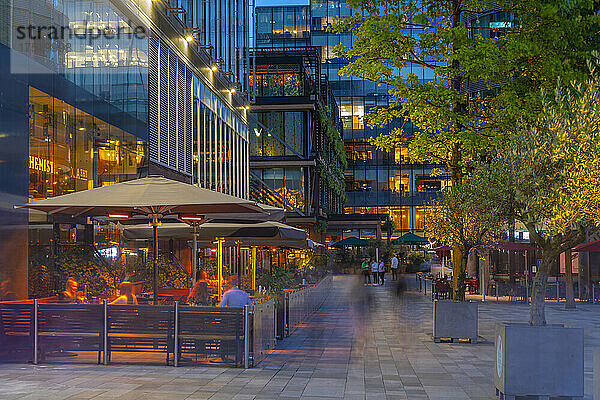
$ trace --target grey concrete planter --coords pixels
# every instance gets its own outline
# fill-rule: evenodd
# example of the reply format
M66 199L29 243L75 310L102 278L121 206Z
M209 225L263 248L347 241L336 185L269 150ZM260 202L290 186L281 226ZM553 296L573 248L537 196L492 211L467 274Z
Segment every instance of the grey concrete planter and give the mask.
M583 328L568 328L561 325L549 325L542 327L534 327L524 323L497 323L495 329L495 356L494 382L497 394L504 395L505 400L514 400L515 396L538 396L538 400L561 396L573 398L581 398L584 394L584 339Z
M444 300L437 300L433 302L433 337L436 342L442 339L451 339L456 342L459 339L470 339L471 343L476 343L478 336L478 303L467 301L459 302Z

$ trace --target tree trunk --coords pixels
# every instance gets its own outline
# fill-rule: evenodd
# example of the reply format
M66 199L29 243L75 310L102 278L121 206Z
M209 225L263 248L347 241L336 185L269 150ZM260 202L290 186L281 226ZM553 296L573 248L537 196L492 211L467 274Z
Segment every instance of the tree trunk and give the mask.
M530 315L529 324L532 326L546 326L545 311L545 301L546 289L548 277L548 273L555 258L551 255L545 254L545 250L542 250L542 259L538 270L533 280L532 287L532 300L530 308Z
M456 286L455 287L453 293L453 301L465 301L465 296L466 288L465 281L466 271L468 259L468 252L466 252L466 257L464 254L460 253L461 254L460 258L458 274L456 279L453 279Z
M460 300L456 298L456 293L458 292L462 259L464 258L460 250L457 245L453 245L452 254L452 266L453 272L452 276L453 298L455 300Z
M565 262L565 267L566 289L566 300L565 309L575 309L576 307L574 297L573 285L572 264L572 253L571 248L564 252Z

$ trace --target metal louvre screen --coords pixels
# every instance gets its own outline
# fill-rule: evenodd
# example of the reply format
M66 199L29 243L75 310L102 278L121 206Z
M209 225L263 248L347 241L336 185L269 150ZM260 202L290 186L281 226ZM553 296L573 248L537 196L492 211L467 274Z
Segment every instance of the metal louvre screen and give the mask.
M169 78L168 119L169 123L168 128L168 164L170 167L177 168L176 160L177 150L177 89L176 85L177 79L177 58L173 53L169 51L168 54Z
M149 70L148 85L149 91L148 95L149 109L149 155L151 160L155 161L159 161L159 106L160 102L159 97L159 40L155 37L151 37L149 43Z
M159 140L158 149L159 152L157 161L161 163L168 164L168 134L169 112L169 79L168 56L168 49L161 44L158 51L159 61L159 99L150 99L156 102L156 107L159 113L159 117L158 136Z
M178 56L161 40L153 36L149 43L149 118L150 160L168 166L180 172L190 175L192 174L192 145L193 141L192 108L192 72Z
M193 128L192 93L192 73L189 68L186 68L185 89L186 89L185 96L185 116L186 114L185 123L186 132L185 139L185 151L182 156L185 158L185 172L192 174L193 162L192 156L193 150Z

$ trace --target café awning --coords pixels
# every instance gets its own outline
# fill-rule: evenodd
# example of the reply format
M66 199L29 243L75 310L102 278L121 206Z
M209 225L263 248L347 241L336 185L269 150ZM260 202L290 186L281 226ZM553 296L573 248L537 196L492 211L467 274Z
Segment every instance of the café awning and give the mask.
M254 239L259 242L262 239L306 240L307 235L305 231L279 222L271 221L252 223L208 222L199 226L196 233L199 240L212 240L218 237L223 237L226 239ZM187 239L192 237L193 233L193 228L184 223L177 223L164 223L159 230L159 237L167 237L177 239ZM153 234L152 228L146 225L137 224L139 225L122 225L124 236L129 239L151 239Z
M361 239L353 236L341 240L337 242L332 244L331 246L340 248L345 247L364 247L368 246L369 242L367 240Z
M600 240L599 240L591 242L585 243L583 243L578 245L573 248L573 251L580 252L600 252Z

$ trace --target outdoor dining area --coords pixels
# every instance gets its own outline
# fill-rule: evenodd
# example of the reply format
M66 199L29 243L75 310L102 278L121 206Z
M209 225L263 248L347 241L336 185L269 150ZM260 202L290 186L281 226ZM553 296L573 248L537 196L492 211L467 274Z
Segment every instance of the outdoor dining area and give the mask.
M66 280L64 291L45 297L0 302L0 362L31 362L35 364L46 362L143 363L163 363L167 365L216 365L247 368L257 364L274 348L278 326L287 335L323 303L331 283L331 277L325 277L314 284L300 285L288 291L276 302L276 296L257 286L257 262L264 266L264 254L272 255L292 249L310 249L318 245L308 239L306 231L283 224L284 210L164 178L152 176L135 180L87 190L16 206L76 220L88 219L112 224L128 242L138 242L152 252L149 278L145 282L126 279L120 282L117 292L93 295L72 276ZM191 266L178 272L178 279L186 284L166 288L159 247L166 240L176 240L191 248ZM243 305L238 300L241 296L247 298Z
M522 302L530 301L532 294L532 285L540 258L540 250L530 243L509 241L496 244L470 255L465 278L465 287L468 298L475 300ZM600 300L600 292L598 266L600 251L600 240L576 246L569 254L574 298L578 300L595 302ZM423 272L416 275L419 290L435 299L446 299L452 297L452 248L447 245L441 245L431 249L436 252L437 259L441 261L439 265L433 266L429 272ZM546 290L546 301L566 301L567 293L566 253L563 253L549 275Z

